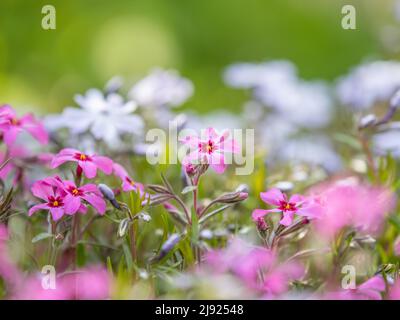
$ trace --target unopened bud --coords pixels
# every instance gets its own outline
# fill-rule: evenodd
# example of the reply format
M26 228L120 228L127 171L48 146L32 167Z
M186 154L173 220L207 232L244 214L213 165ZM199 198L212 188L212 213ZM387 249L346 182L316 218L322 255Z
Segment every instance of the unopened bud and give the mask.
M264 232L269 229L269 228L263 217L259 217L256 222L257 229L261 232Z
M114 191L113 193L112 189L105 184L99 184L98 187L104 198L110 202L114 207L120 210L121 210L121 207L118 202L115 198Z
M361 119L359 123L359 128L361 129L366 128L372 126L376 124L377 120L376 116L373 114L369 114L361 118Z

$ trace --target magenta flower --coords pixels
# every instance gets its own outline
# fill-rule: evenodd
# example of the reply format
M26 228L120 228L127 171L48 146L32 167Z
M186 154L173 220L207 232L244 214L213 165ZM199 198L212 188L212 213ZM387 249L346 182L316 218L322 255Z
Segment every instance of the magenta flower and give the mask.
M51 185L62 190L65 194L63 201L64 205L65 213L69 215L73 215L77 212L86 213L88 209L84 203L86 202L93 206L102 216L106 210L106 202L102 197L100 192L95 184L88 184L78 187L71 181L66 180L62 180L58 176L53 178L48 178L46 181Z
M279 212L283 214L280 224L287 226L291 225L293 221L295 214L301 216L311 219L319 217L321 213L321 206L315 201L311 198L308 198L301 195L296 194L289 198L288 200L286 195L276 188L272 188L266 192L262 192L260 196L263 201L268 204L275 207L275 208L267 210L261 209L255 209L252 214L252 219L256 222L267 214L275 212Z
M42 144L48 144L48 135L42 123L35 118L32 114L27 114L21 117L22 118L17 118L15 111L8 105L4 105L0 107L0 131L3 135L3 138L7 146L11 146L14 142L21 131L26 131L34 137L38 141Z
M119 164L114 162L113 166L114 174L121 179L122 183L122 189L124 192L135 191L139 190L141 194L144 192L144 186L140 183L135 182L129 175L125 168Z
M112 173L113 167L113 161L107 157L95 155L88 155L81 152L75 149L69 148L65 148L55 155L52 161L51 166L53 169L68 161L77 162L78 166L76 171L82 170L86 177L90 179L95 177L97 173L97 169L99 169L103 172L108 175Z
M65 211L65 204L64 200L66 195L65 191L52 185L51 184L51 180L47 182L45 178L44 180L40 180L34 183L31 189L32 194L38 198L39 198L45 201L40 204L34 206L29 210L28 215L31 216L36 212L40 210L48 210L51 214L54 221L58 220L64 215Z
M207 128L205 132L205 137L201 138L197 136L186 136L181 142L190 147L190 153L182 160L185 167L190 163L195 164L209 164L213 170L220 174L224 172L227 166L226 155L228 153L240 153L240 148L234 139L228 139L229 135L229 131L225 131L220 135L212 128Z

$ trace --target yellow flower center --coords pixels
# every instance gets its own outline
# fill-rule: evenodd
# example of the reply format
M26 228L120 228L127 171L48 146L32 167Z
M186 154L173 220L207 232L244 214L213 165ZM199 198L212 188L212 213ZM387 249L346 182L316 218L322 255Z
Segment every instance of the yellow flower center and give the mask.
M56 199L54 202L53 200L53 206L56 207L60 204L59 203Z
M74 195L78 195L79 191L76 187L75 189L72 190L72 194Z

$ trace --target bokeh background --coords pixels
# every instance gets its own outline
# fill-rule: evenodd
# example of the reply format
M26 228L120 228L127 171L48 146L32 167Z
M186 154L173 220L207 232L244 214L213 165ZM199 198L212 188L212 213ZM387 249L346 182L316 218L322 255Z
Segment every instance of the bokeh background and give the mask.
M103 87L104 83L114 75L120 75L132 83L156 66L177 69L195 83L195 95L185 104L184 108L203 112L219 109L239 110L246 97L246 92L230 89L224 85L221 76L222 70L231 63L241 61L260 61L274 59L289 59L297 65L302 78L333 80L366 59L391 59L399 56L399 48L391 44L398 42L400 25L396 20L395 4L393 0L207 0L196 1L180 0L154 0L150 1L120 0L116 1L102 0L45 0L0 0L0 103L10 103L20 110L42 113L58 111L64 107L73 104L73 95L92 87ZM353 4L357 10L357 30L343 30L341 26L341 9L344 4ZM41 7L47 4L53 4L57 11L57 30L46 30L41 29Z

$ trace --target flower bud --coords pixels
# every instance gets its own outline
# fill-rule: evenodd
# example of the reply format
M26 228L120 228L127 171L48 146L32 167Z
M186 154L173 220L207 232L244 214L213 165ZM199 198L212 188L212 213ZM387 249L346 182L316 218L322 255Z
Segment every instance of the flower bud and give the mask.
M361 118L359 124L359 128L362 129L372 126L376 124L377 120L376 116L373 114L369 114Z
M259 217L256 222L257 229L261 232L264 232L268 230L269 228L263 217Z
M156 261L158 261L164 258L175 246L180 240L181 238L179 234L174 233L165 241L161 248L158 256L153 259Z
M104 198L110 202L115 208L121 210L121 207L115 198L114 191L113 193L112 189L105 184L99 184L98 187Z

